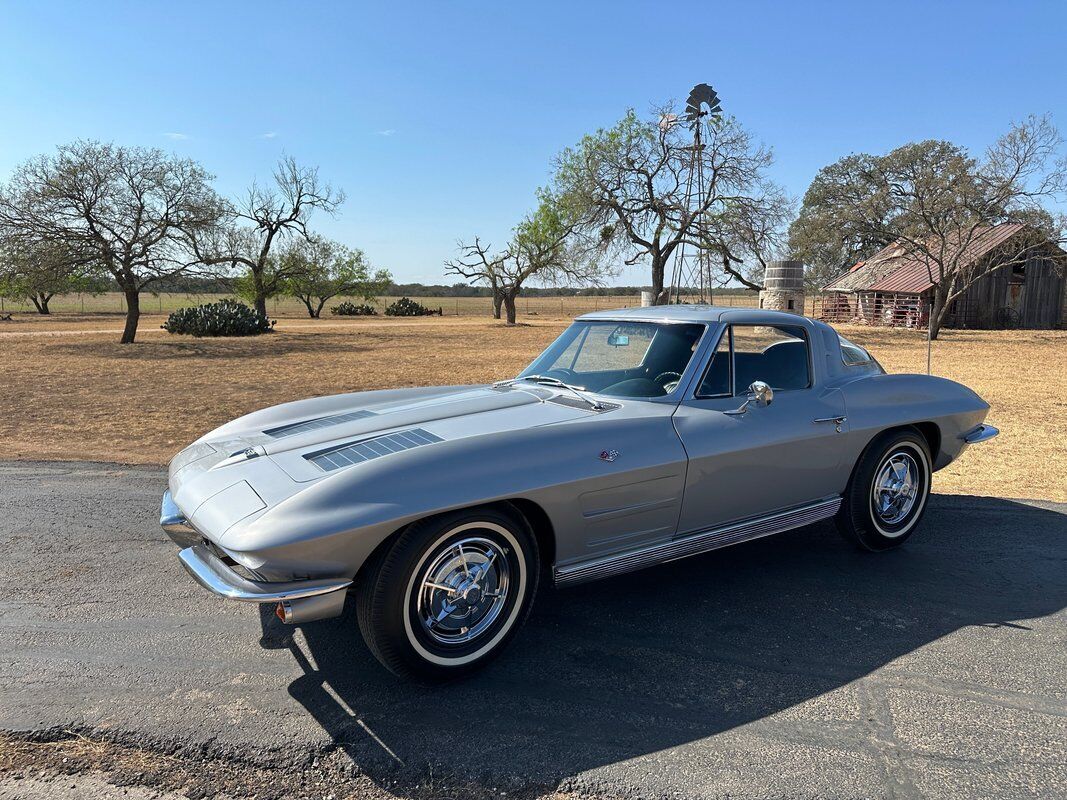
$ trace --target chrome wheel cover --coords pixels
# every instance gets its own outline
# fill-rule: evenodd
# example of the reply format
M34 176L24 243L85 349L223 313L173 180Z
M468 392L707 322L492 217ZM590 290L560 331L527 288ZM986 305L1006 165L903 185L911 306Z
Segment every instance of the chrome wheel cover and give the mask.
M493 626L507 603L511 577L506 551L501 544L483 537L470 537L447 544L431 556L428 565L413 588L416 615L424 633L434 641L448 645L463 644L475 640Z
M923 484L923 477L915 457L910 453L898 449L885 458L875 474L872 489L872 507L880 522L889 525L896 525L904 521L914 508Z

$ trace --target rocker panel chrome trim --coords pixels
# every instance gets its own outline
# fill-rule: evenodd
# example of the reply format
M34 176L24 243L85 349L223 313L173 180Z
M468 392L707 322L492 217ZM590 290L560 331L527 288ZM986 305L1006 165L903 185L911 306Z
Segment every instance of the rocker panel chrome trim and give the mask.
M842 497L834 497L766 516L741 521L700 532L687 534L664 543L596 560L553 570L556 585L571 585L632 571L797 528L834 516L841 506Z

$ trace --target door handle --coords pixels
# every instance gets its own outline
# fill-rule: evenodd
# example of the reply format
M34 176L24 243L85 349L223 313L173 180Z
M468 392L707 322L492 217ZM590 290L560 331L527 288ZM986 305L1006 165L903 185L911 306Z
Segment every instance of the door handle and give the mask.
M847 420L847 416L841 415L831 417L817 418L812 421L816 424L823 423L834 423L836 432L842 432L842 426Z

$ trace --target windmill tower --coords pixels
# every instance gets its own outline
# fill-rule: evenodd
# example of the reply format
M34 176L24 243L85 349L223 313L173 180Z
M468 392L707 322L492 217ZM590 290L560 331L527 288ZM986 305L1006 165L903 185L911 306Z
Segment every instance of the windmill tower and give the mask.
M685 206L691 214L700 206L707 187L703 169L704 131L722 111L718 95L710 85L702 83L693 87L687 99L685 115L679 119L671 115L662 121L661 125L688 125L692 132L693 142L687 149L690 155L684 191ZM675 250L668 302L673 303L687 302L708 303L712 302L712 269L709 251L682 244Z

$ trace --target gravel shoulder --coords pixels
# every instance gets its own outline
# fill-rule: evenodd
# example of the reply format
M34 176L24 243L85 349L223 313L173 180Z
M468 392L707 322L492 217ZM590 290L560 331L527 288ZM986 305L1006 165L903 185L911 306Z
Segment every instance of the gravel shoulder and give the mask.
M292 629L256 609L215 599L188 580L156 524L163 471L115 464L0 462L0 666L6 676L0 696L0 798L44 781L59 796L93 796L96 779L165 792L214 791L249 797L270 784L289 797L531 797L571 794L623 797L1023 797L1067 794L1067 623L1067 505L991 498L935 496L920 532L900 551L877 555L856 552L824 524L619 578L563 591L546 590L516 644L483 674L449 687L423 690L397 681L379 667L360 640L353 614ZM76 763L74 788L64 788L63 748L98 748ZM117 754L147 762L136 781ZM197 785L180 770L207 776Z

